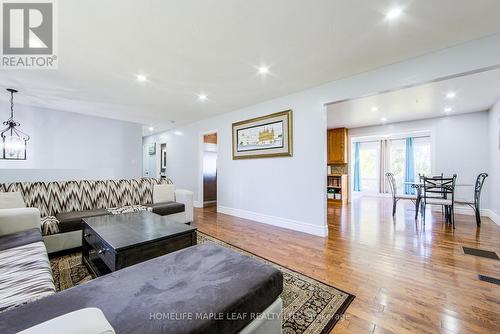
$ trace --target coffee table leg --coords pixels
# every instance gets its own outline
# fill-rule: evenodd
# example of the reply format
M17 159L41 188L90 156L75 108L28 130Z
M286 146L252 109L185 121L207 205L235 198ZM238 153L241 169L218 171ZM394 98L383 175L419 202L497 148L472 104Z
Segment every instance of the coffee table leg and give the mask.
M197 245L197 233L195 230L192 234L191 239L192 237L191 244L192 246Z

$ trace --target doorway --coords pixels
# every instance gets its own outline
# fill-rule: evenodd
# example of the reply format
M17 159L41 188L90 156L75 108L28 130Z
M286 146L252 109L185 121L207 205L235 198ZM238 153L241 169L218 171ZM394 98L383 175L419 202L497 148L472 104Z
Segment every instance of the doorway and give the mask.
M202 168L203 174L203 207L216 206L217 204L217 143L217 132L203 135L203 164Z
M160 178L164 179L166 178L167 170L166 171L167 165L166 143L161 143L160 146L160 174L159 172Z

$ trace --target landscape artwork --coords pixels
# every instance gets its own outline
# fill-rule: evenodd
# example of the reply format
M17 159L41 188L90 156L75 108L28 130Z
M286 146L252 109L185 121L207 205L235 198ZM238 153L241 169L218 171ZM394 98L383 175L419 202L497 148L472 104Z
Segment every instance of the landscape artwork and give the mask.
M283 121L261 125L243 129L237 130L237 143L238 141L237 151L239 152L251 150L257 150L273 148L283 147Z
M261 117L240 122L233 124L233 159L269 157L286 156L291 156L292 152L291 136L292 116L292 110L281 112Z

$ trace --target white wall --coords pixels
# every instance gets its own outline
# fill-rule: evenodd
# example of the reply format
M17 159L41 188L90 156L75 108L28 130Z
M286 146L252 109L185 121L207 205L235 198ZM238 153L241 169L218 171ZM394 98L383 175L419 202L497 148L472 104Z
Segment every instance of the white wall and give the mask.
M150 141L165 141L167 145L167 176L173 180L177 187L193 190L198 203L202 203L201 192L201 168L202 134L214 130L218 131L218 202L220 211L257 220L263 220L284 226L321 235L326 235L325 214L325 202L322 190L326 182L320 176L325 173L326 160L324 149L319 143L326 142L325 114L320 103L300 95L293 99L286 98L262 105L223 115L156 136L147 138L146 143ZM245 119L288 109L290 106L294 108L294 156L290 158L277 158L233 160L231 150L231 124Z
M423 131L429 131L431 136L431 166L433 174L440 174L449 175L457 174L457 183L468 184L474 184L478 174L482 172L489 172L490 167L489 156L489 135L488 131L489 111L485 111L445 117L367 127L349 129L349 139L350 145L352 137L361 137L377 135L392 135ZM473 188L457 187L456 194L457 198L462 198L472 200ZM489 208L489 180L486 181L482 196L483 208Z
M362 96L372 93L425 82L447 76L498 64L500 57L500 34L444 50L337 81L315 88L242 109L178 128L178 136L172 131L150 137L145 141L165 140L167 144L167 174L179 187L191 189L200 203L201 173L200 161L201 143L201 133L217 130L219 135L218 188L219 210L238 216L319 235L327 235L326 212L326 115L323 103ZM288 109L294 109L294 157L280 158L232 160L231 151L231 123Z
M142 128L139 124L52 110L43 109L20 105L15 105L15 119L21 123L21 129L32 137L28 143L27 160L19 161L0 160L0 182L47 180L136 178L141 176L142 156ZM0 121L7 118L8 104L0 104Z
M489 180L491 192L490 199L490 208L495 216L491 217L500 225L500 99L489 112L489 137L490 135L489 144L490 168L490 180Z

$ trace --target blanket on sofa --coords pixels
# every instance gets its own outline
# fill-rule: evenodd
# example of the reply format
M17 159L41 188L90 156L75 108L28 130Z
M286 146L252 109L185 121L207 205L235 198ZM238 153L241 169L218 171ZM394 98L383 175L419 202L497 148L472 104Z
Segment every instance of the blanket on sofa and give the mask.
M32 301L56 293L46 249L38 229L31 229L0 237L0 243L2 246L0 250L0 312L6 309Z

